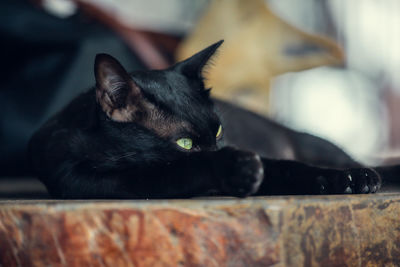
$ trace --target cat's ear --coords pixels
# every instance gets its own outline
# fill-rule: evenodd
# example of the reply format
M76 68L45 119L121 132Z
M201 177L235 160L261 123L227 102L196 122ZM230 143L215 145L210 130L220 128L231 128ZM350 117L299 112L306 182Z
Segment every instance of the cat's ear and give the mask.
M105 54L96 54L94 70L96 82L96 98L105 113L111 118L118 121L128 121L128 117L124 118L121 114L126 112L129 103L140 95L140 88L135 83L120 63L116 59L109 55Z
M202 71L204 67L210 59L215 53L218 48L220 47L223 42L223 40L221 40L216 43L215 43L204 49L187 59L183 61L178 63L175 65L175 69L185 75L192 78L202 78Z

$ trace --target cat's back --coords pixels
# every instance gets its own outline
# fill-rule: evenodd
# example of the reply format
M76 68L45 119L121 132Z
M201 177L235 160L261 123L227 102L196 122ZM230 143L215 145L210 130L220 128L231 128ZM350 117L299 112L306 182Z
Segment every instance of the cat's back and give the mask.
M63 148L68 149L67 146L69 141L74 134L84 131L93 126L95 117L94 115L96 111L95 91L92 89L78 96L74 99L65 107L45 122L32 136L29 142L28 154L34 169L40 168L45 158L53 157L55 158L63 153ZM55 145L59 148L57 151L53 151L48 147Z

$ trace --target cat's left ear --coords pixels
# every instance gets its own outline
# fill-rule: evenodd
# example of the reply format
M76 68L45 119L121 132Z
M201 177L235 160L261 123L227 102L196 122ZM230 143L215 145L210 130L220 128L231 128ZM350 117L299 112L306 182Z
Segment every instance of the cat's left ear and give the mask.
M178 63L175 65L175 69L185 75L192 78L202 78L202 71L204 67L212 56L215 54L216 50L220 47L223 42L223 40L221 40L216 43L215 43L204 49L187 59L183 61Z
M121 64L116 59L109 55L105 54L98 54L96 56L94 69L96 81L96 98L102 109L110 118L116 121L129 121L131 118L131 110L135 103L131 103L140 101L141 97L141 90L135 83Z

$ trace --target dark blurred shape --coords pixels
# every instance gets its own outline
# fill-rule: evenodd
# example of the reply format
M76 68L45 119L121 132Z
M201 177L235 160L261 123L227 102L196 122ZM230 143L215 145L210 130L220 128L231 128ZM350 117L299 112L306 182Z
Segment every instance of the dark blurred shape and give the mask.
M130 70L141 69L145 68L143 64L116 34L79 13L66 19L62 19L51 16L29 2L12 0L0 2L0 34L1 38L0 55L2 62L0 69L0 161L1 175L22 175L29 172L25 157L25 150L27 142L32 133L48 118L78 94L94 85L92 68L94 58L97 53L108 53L114 55Z
M0 199L47 199L51 197L47 192L47 190L43 184L38 180L31 177L19 177L18 179L12 178L3 177L0 181Z
M100 3L81 1L77 1L81 10L88 16L95 19L110 28L119 35L144 64L148 69L164 69L170 66L174 62L173 55L179 42L180 38L179 34L173 35L163 32L154 32L155 29L150 29L148 30L136 25L127 24L115 11L106 9ZM117 2L115 8L119 7Z

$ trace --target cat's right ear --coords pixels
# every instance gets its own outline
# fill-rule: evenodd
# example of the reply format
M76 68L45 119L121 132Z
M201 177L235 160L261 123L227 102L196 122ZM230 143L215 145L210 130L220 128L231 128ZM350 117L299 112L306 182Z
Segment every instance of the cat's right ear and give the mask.
M118 121L126 121L130 119L123 116L127 108L129 100L133 99L140 94L140 89L134 82L127 72L117 60L111 56L106 54L97 54L95 60L94 70L96 82L96 98L105 113L112 119Z
M202 73L203 69L207 64L212 56L213 56L224 41L220 40L219 42L215 43L204 49L187 59L183 61L178 63L175 65L175 69L188 77L194 78L198 78L202 79Z

